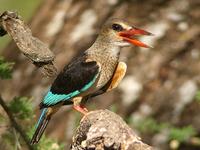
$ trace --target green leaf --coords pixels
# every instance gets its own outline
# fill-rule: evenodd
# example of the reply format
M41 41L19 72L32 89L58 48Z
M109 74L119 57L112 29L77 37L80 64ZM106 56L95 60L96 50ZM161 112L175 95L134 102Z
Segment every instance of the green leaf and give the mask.
M5 79L10 79L11 78L12 70L14 63L12 62L6 62L3 57L0 56L0 78Z
M191 126L185 126L187 127L179 128L171 128L169 136L170 141L171 140L176 140L180 142L183 142L187 140L191 137L195 135L196 134L196 130Z
M168 139L171 140L175 140L179 142L184 142L198 133L197 132L192 126L186 126L181 128L173 126L168 123L162 122L163 123L158 123L155 119L151 118L147 118L145 119L134 123L135 126L140 132L145 133L155 133L160 132L165 129L168 129L169 131L169 135Z
M138 130L142 132L143 133L155 133L159 132L163 129L170 128L170 125L167 123L158 123L155 119L151 118L147 118L143 120L142 120L137 123L135 122L134 124Z
M0 123L4 123L6 120L4 116L2 115L4 114L0 114Z
M31 119L33 118L33 114L34 114L32 107L31 100L29 98L25 97L18 97L14 98L10 103L9 106L10 110L14 113L14 115L18 117L18 119L26 120Z
M200 101L200 91L198 91L196 95L196 98L199 103Z
M13 131L13 129L11 128L9 129L1 135L2 137L3 142L5 143L7 148L10 149L14 149L15 141L15 137Z

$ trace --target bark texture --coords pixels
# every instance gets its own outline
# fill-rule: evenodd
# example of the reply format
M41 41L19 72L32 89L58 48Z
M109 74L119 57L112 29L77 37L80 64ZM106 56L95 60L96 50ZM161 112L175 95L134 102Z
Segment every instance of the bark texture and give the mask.
M53 63L55 57L51 50L42 42L39 39L32 36L32 33L28 26L26 25L19 15L13 12L9 11L6 11L0 15L0 27L1 27L0 31L1 31L0 35L4 36L7 32L9 34L12 39L16 44L20 51L27 57L37 66L43 68L44 71L46 76L55 76L57 73L56 69Z
M96 110L98 111L93 111L89 112L86 116L83 117L77 130L73 138L73 142L71 148L71 150L102 150L106 149L119 150L149 150L153 149L149 146L143 143L141 140L133 131L122 119L122 118L117 115L114 113L107 110Z

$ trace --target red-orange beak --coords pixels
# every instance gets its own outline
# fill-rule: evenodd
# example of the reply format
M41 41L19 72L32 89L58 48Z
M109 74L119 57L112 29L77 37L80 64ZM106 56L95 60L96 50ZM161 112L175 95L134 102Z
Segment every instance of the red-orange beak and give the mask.
M123 38L123 40L128 42L136 46L147 48L149 48L152 46L149 46L136 39L132 38L135 36L139 35L143 35L152 36L153 34L149 32L142 29L136 28L134 26L134 28L127 30L119 32L119 36Z

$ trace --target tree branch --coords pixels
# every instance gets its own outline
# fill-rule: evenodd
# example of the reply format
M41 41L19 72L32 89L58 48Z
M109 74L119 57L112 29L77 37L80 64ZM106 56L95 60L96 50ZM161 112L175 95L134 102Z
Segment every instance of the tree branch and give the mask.
M57 74L57 70L53 63L55 56L49 48L41 41L37 38L32 36L32 32L31 31L21 18L22 17L18 16L15 12L8 11L3 12L5 13L0 14L0 36L3 36L8 33L9 35L14 41L18 47L21 52L28 58L32 61L34 65L40 68L42 68L43 72L46 76L54 76Z
M23 131L16 121L14 117L9 109L5 103L1 96L0 97L0 103L4 110L7 114L10 120L12 125L21 136L25 142L27 146L29 149L29 150L33 150L33 147L30 145L29 140L27 136Z
M121 117L120 117L114 113L107 110L96 110L98 111L93 111L89 113L85 116L83 117L77 130L73 138L73 141L71 146L71 150L97 150L95 149L102 150L106 149L119 150L152 150L152 147L149 146L141 141L141 138L137 136L129 126L123 121Z

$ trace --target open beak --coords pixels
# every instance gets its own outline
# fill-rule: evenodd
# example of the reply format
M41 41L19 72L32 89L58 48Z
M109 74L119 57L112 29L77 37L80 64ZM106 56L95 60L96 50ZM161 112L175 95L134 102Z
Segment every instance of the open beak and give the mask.
M122 37L124 41L126 41L136 46L147 48L151 48L151 46L149 46L136 39L132 38L135 36L139 35L143 35L152 36L153 34L142 29L137 28L133 27L135 28L132 28L128 30L122 31L118 33L120 37Z

